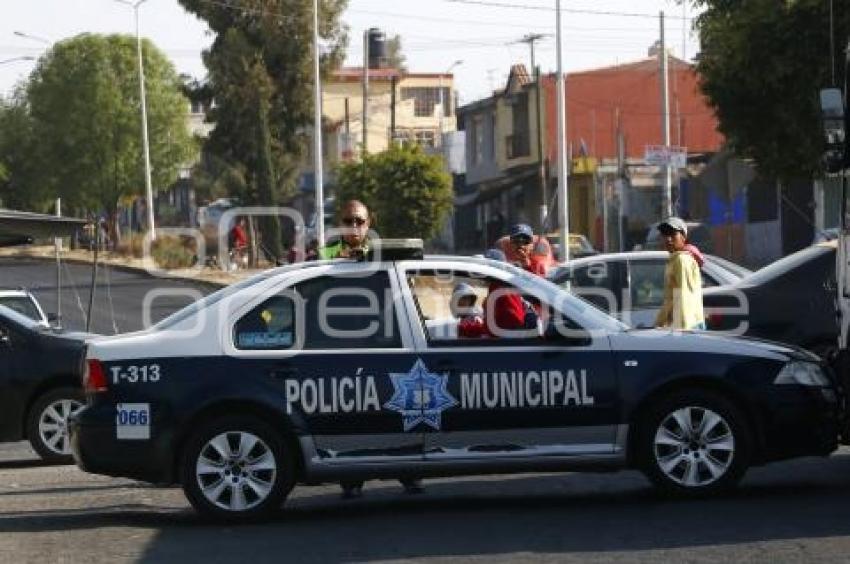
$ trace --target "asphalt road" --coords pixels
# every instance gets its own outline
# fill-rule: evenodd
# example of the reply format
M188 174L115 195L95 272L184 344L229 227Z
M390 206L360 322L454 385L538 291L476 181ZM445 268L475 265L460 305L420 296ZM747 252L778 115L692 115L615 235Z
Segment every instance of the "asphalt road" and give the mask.
M104 563L127 562L251 562L361 562L365 561L446 562L611 562L791 562L846 561L850 552L850 448L828 459L803 459L751 470L738 491L723 498L692 501L659 499L640 474L629 472L606 474L540 474L505 477L476 477L427 481L425 494L406 496L395 482L369 482L360 500L341 500L337 486L298 487L278 517L268 524L225 526L202 522L191 510L179 489L155 487L125 479L114 479L85 474L71 466L41 466L22 443L0 446L0 562L69 562Z
M199 291L201 296L216 290L216 286L188 281L152 277L147 274L101 265L98 271L93 308L91 332L109 335L143 329L145 296L154 290L159 296L151 300L149 317L154 323L198 298L196 293L194 297L186 294ZM0 262L0 288L26 287L35 295L47 313L57 313L56 278L56 266L54 262L40 259L2 258ZM63 262L61 268L61 281L62 323L65 328L73 330L84 330L90 292L92 271L90 266L80 264Z

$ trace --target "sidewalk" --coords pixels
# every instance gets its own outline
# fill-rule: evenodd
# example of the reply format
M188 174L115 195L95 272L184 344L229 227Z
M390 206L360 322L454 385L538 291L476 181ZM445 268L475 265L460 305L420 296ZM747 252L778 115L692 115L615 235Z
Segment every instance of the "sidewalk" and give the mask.
M226 272L216 268L204 267L196 269L184 269L165 271L149 271L143 259L124 256L110 251L98 252L98 264L126 270L155 277L184 279L203 282L221 286L226 286L262 271L264 269L250 269L231 272ZM32 258L48 260L55 260L55 248L51 245L29 245L16 247L0 247L0 258ZM79 249L73 251L64 247L60 254L60 259L64 262L90 265L94 259L91 251Z

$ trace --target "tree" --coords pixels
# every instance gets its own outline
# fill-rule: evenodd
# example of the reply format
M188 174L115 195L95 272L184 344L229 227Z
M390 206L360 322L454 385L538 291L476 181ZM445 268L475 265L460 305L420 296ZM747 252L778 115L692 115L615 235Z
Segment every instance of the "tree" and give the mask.
M701 77L701 87L718 117L720 130L726 137L731 148L743 156L752 157L763 171L786 179L818 173L823 146L818 103L818 89L832 85L829 30L829 3L822 0L695 0L694 5L706 8L696 21L702 47L697 59L697 70ZM850 8L846 2L834 2L836 59L836 83L841 84L845 80L841 52L850 34Z
M33 123L24 99L18 94L8 101L0 100L0 199L3 207L36 211L46 211L49 199L42 183L38 181L41 163L43 160L41 144L37 142L34 132Z
M41 188L52 197L59 194L69 207L104 209L114 218L120 198L131 195L143 195L145 188L136 39L130 36L82 34L56 44L40 60L25 88L26 102L38 151L31 157L38 159L33 187ZM181 91L181 83L171 63L152 43L144 40L143 45L152 181L154 189L165 189L177 179L180 168L189 163L196 153L196 146L187 128L188 103Z
M395 146L381 153L364 155L362 162L343 163L338 167L336 192L339 205L350 199L359 199L368 206L376 220L374 227L382 237L410 237L428 240L437 234L453 205L453 190L451 177L445 170L441 156L425 154L417 145Z
M216 125L203 150L211 159L204 159L246 173L243 202L265 206L281 205L293 192L307 127L312 123L313 50L312 45L312 3L301 0L242 0L238 2L223 3L204 0L179 0L185 8L205 20L216 36L210 49L204 53L204 61L209 71L208 82L216 105L207 118ZM328 47L320 60L325 71L341 62L347 35L339 20L348 0L320 0L319 33ZM276 217L262 220L263 240L266 248L279 258L282 254L279 222Z
M401 35L395 35L386 42L386 47L387 63L390 68L394 68L406 73L407 67L406 57L403 52Z

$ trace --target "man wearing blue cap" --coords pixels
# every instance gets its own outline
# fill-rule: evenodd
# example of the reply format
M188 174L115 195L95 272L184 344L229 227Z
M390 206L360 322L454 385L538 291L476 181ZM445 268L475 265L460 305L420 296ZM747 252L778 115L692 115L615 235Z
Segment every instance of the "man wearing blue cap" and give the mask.
M551 247L545 237L535 236L531 227L523 223L512 225L507 236L503 237L497 241L496 246L507 256L507 261L537 275L545 277L546 271L554 262Z

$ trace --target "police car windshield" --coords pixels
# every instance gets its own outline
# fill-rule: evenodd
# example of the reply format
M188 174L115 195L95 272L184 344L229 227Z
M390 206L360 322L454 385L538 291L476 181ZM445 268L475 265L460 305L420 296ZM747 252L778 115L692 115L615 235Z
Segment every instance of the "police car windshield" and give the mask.
M151 329L157 331L168 329L206 308L211 306L243 289L261 282L279 273L281 269L273 269L261 273L249 278L223 288L206 296L203 298L181 309L152 326Z

